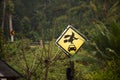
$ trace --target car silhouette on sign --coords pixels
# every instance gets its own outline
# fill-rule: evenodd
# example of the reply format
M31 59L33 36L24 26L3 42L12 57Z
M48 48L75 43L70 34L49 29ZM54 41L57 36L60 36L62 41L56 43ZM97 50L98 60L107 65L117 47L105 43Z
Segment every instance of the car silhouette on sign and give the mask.
M76 51L76 46L74 45L69 45L68 49L69 53L71 51Z

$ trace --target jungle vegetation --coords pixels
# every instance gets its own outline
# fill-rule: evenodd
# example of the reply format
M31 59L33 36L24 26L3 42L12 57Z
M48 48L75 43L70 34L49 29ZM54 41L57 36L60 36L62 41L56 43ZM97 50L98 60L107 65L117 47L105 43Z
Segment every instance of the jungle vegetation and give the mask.
M66 80L66 68L69 67L69 59L75 62L74 69L75 69L74 80L120 80L120 38L120 0L1 0L0 3L0 58L4 60L8 63L19 72L28 80ZM74 27L88 38L84 45L72 58L68 58L61 49L60 49L55 45L55 41L69 24L74 26ZM10 25L9 21L11 21L14 32L15 30L14 38L14 42L10 42ZM36 42L38 44L30 44Z

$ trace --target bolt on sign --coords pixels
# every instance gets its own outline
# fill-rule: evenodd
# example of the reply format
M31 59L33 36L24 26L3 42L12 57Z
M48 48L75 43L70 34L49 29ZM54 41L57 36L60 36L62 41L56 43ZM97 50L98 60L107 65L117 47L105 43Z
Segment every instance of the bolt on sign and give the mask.
M67 56L71 57L69 56L72 56L77 52L87 39L86 37L77 30L71 25L68 25L68 26L56 41L56 45L62 49L67 55Z

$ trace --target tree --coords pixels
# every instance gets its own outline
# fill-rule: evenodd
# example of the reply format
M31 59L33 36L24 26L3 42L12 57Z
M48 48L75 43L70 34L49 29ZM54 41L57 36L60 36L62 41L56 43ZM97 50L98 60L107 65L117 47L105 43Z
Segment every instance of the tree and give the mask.
M1 55L0 53L0 58L4 56L3 53L4 55L4 28L5 24L4 26L5 22L5 14L6 4L6 0L2 0L0 3L0 5L2 8L1 12L2 12L2 15L3 16L0 16L2 20L1 19L2 24L1 22L0 33L0 51ZM1 13L0 13L0 14L1 14Z

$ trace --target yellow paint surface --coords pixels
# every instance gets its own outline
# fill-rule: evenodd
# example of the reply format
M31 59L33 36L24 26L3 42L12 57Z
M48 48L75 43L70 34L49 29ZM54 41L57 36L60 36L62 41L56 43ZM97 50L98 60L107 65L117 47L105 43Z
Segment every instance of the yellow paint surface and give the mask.
M85 39L73 29L72 28L69 28L66 31L59 39L57 43L58 43L58 45L60 45L60 47L62 47L68 53L71 55L74 55L82 45L85 42ZM69 40L69 37L66 38L64 38L66 35L72 35L72 33L74 33L74 37L79 39L75 39L73 40L73 43L70 42L64 42L64 40ZM70 48L73 48L74 46L75 50L70 50ZM69 50L70 50L70 51Z

